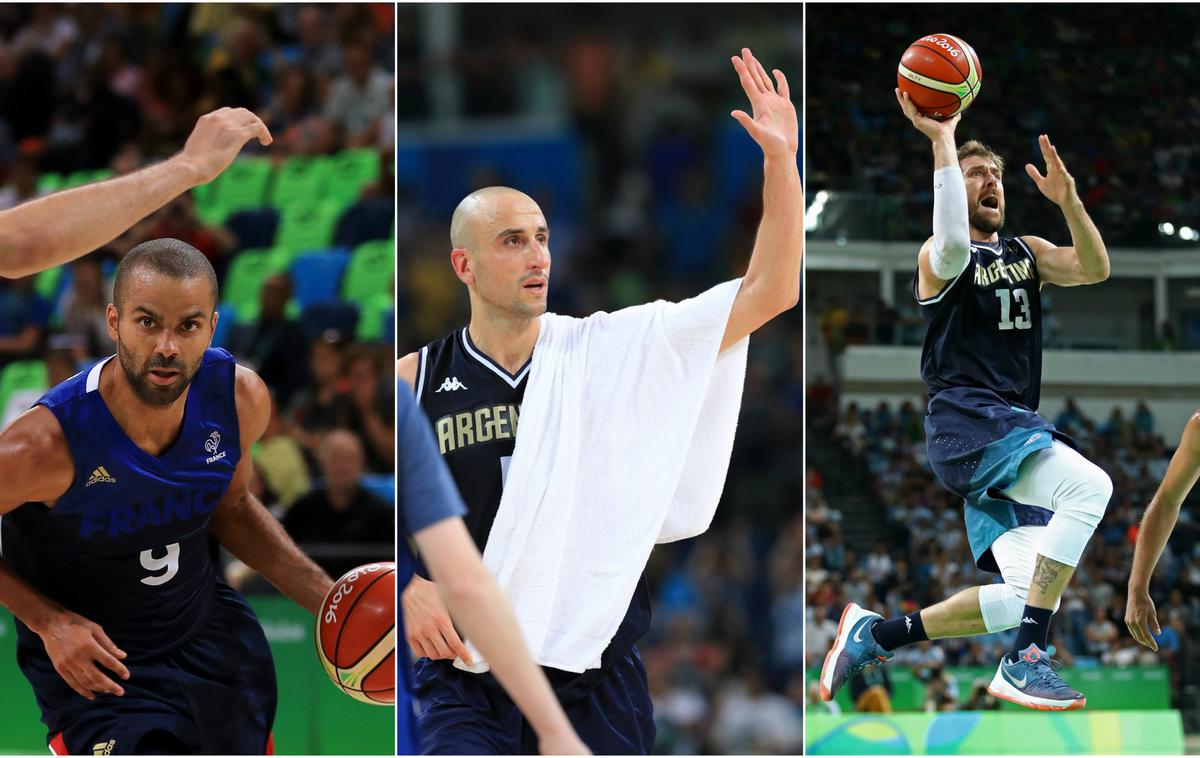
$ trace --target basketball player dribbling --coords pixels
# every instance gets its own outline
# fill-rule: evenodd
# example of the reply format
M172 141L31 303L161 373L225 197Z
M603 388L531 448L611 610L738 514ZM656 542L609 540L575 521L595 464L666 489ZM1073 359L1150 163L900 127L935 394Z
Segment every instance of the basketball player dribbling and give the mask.
M415 391L418 402L438 431L440 450L467 505L466 524L480 551L484 551L500 505L507 467L514 451L521 410L550 284L549 226L538 204L525 193L506 187L490 187L473 192L460 203L451 220L452 268L471 294L471 324L399 360L398 373ZM798 125L786 78L776 69L775 82L747 48L732 63L753 108L753 117L739 110L732 114L761 148L764 156L764 211L750 262L724 328L719 350L726 350L798 302L803 241L803 198L797 162ZM489 674L468 673L452 666L456 656L469 666L474 661L443 608L434 583L415 575L402 598L407 640L419 657L413 672L423 753L432 754L523 754L537 750L529 728ZM649 754L654 744L653 706L636 642L649 628L650 598L644 576L635 590L615 634L600 657L600 666L577 673L546 666L545 672L579 737L594 753ZM479 435L452 424L475 422ZM629 398L608 398L610 403L633 403Z
M828 701L852 677L870 665L888 661L898 647L931 639L970 636L1019 627L1013 647L1000 661L989 690L993 695L1030 708L1059 711L1084 707L1084 695L1064 684L1048 654L1050 619L1087 543L1105 511L1113 489L1108 474L1076 452L1070 440L1039 415L1042 344L1040 289L1046 284L1069 286L1099 283L1108 278L1109 262L1102 238L1081 204L1072 178L1046 135L1038 138L1047 174L1028 164L1025 170L1045 197L1061 207L1073 244L1064 248L1034 236L1000 236L1005 211L1002 158L975 140L956 148L955 131L960 115L941 122L921 115L905 93L895 92L904 114L932 143L934 162L933 236L920 249L914 292L927 325L921 372L930 394L925 426L929 462L942 485L963 499L968 540L979 569L1001 574L1004 583L969 588L929 608L890 620L851 603L846 608L821 673L822 696Z
M106 320L118 353L48 391L36 405L0 432L0 505L3 557L0 561L0 601L17 618L19 667L32 684L55 754L270 753L277 694L271 653L255 615L240 595L221 580L216 562L218 543L263 575L297 603L315 614L332 582L288 537L278 522L249 491L252 446L267 428L271 405L265 383L221 349L209 349L216 320L217 280L211 265L198 250L178 240L162 239L139 244L121 260Z

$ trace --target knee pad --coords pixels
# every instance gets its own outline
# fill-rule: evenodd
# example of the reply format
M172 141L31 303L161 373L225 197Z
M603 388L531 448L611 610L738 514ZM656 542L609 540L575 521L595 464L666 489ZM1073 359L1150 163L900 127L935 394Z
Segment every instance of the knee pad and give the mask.
M1094 529L1103 517L1113 493L1113 485L1110 476L1097 466L1088 462L1087 468L1082 467L1077 478L1064 484L1057 507L1057 514L1068 513L1081 523L1088 524Z
M1006 630L1019 626L1024 608L1024 597L1017 594L1013 587L1007 584L992 584L979 587L979 603L986 629L990 633Z

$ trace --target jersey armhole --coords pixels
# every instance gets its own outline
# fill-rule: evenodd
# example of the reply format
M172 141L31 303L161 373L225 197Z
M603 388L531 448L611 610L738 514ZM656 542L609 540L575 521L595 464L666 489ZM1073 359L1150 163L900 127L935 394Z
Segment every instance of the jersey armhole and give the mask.
M930 305L938 303L966 272L974 266L974 260L973 257L968 260L967 266L957 275L946 283L936 295L930 298L922 299L919 296L919 270L914 276L912 289L914 298L918 305Z
M418 405L420 404L424 386L426 369L428 345L421 347L418 353L418 367L415 390L415 398Z

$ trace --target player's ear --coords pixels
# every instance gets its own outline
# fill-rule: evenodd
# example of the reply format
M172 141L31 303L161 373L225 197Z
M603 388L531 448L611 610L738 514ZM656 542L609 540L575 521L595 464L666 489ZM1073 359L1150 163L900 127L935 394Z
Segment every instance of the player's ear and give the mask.
M114 304L110 303L106 307L106 321L107 329L110 339L116 342L118 338L117 326L119 319L119 313L117 308Z
M474 281L473 268L473 263L468 252L465 248L456 248L451 251L450 257L453 269L460 280L465 284L472 284Z
M209 343L208 346L211 347L212 341L219 318L219 312L214 308L211 318L210 327Z

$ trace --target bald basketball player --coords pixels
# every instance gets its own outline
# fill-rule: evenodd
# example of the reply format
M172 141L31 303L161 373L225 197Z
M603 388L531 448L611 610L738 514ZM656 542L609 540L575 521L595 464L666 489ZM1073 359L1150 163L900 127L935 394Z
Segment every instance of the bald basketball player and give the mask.
M228 168L247 142L255 138L263 145L270 145L272 138L267 128L255 114L243 108L221 108L200 118L180 153L160 163L124 176L55 193L0 212L0 276L10 278L28 276L78 258L107 244L144 218L191 188L210 182Z
M548 224L538 204L524 193L508 187L488 187L465 197L452 216L450 260L455 273L468 289L471 306L471 324L399 360L397 373L412 386L429 420L482 417L487 432L440 442L440 450L468 507L465 522L479 550L483 552L500 504L508 462L513 454L523 396L547 298L551 266ZM723 351L798 302L803 244L803 196L797 164L798 124L785 76L776 69L775 83L747 48L732 63L751 102L753 117L740 110L731 113L762 149L764 158L763 215L750 262L731 310L721 344ZM535 753L537 744L519 712L489 674L467 673L450 664L456 656L471 666L472 657L451 623L434 583L415 575L402 597L407 640L418 657L414 673L423 751L428 754ZM650 625L649 591L643 576L617 632L601 658L600 666L578 674L548 667L544 669L578 734L594 753L643 754L652 751L655 733L652 703L636 643Z

